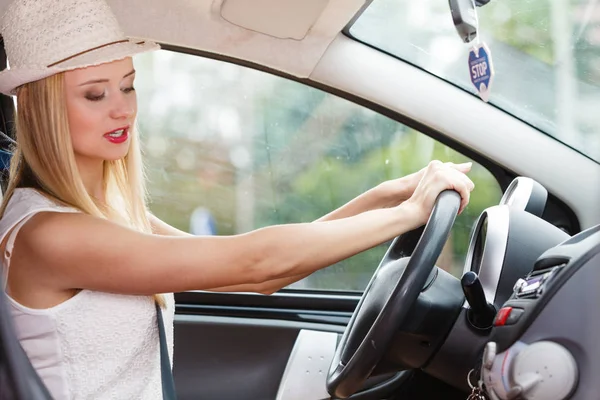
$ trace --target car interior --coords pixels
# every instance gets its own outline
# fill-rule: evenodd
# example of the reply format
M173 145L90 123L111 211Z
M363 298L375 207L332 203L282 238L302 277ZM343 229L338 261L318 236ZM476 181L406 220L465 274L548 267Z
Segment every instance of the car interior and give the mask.
M270 295L197 291L176 293L173 370L178 399L316 400L349 398L354 400L455 399L597 399L600 352L595 344L600 276L600 119L600 4L592 0L418 0L175 0L107 0L128 35L158 42L163 50L135 58L139 122L147 165L152 212L174 226L198 235L241 233L271 224L314 220L378 183L416 171L433 159L474 162L471 176L476 185L468 208L458 216L460 199L455 191L442 192L426 225ZM0 295L0 399L51 399L19 344L12 325L7 294ZM14 99L0 95L0 134L1 187L5 188L13 143ZM484 40L495 68L484 99L469 77L469 50ZM7 67L6 53L0 45L0 70ZM0 13L10 2L0 0Z

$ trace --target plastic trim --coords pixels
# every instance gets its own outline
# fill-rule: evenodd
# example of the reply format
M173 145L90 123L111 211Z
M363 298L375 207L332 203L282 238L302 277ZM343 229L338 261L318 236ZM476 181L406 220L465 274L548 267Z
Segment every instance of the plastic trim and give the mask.
M338 334L344 333L344 327L324 323L302 322L283 320L259 319L255 318L234 318L223 316L183 315L175 315L174 320L176 324L197 324L201 323L219 325L227 325L241 327L275 327L297 329L316 330L326 332L332 332Z
M465 266L463 272L473 271L477 273L482 284L487 303L494 304L497 290L501 275L507 246L509 229L509 208L505 205L499 205L484 210L478 219L472 234L467 252ZM480 266L473 265L473 259L476 243L484 223L487 223L487 232L483 247ZM468 304L465 299L464 307L468 309Z
M524 211L533 192L533 180L530 178L522 177L518 177L510 184L501 199L500 204L503 205L508 205Z
M276 400L290 400L323 399L329 398L326 387L327 371L335 353L337 342L337 334L329 332L323 332L307 330L301 330L299 333L291 353L282 378L277 395Z

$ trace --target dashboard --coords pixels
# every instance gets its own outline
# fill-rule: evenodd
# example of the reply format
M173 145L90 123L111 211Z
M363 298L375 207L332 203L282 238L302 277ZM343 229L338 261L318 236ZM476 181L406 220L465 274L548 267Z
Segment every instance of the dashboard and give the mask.
M399 236L391 245L374 276L350 323L350 341L341 340L340 349L352 349L331 364L337 374L333 386L341 381L353 383L362 378L343 379L338 378L356 354L366 355L377 365L354 363L362 368L355 376L374 376L417 369L458 389L460 395L473 390L471 398L478 398L477 390L493 400L537 400L598 399L596 377L600 375L600 347L596 347L595 332L600 331L600 321L597 317L600 301L600 224L572 236L548 220L548 192L540 183L525 177L519 177L512 182L499 204L485 209L473 226L461 280L434 265L456 215L456 210L440 207L425 227ZM431 263L415 264L423 269L409 269L411 261L424 259L423 253L432 259ZM404 286L411 288L417 297L398 300L397 293L406 293ZM426 234L431 224L445 233L435 239ZM410 280L415 271L422 271L422 281ZM372 331L388 334L389 342L376 335L369 336ZM342 398L352 392L348 385L341 394ZM388 310L405 312L402 318L393 313ZM444 226L440 221L440 214L447 218Z
M483 211L474 226L467 254L463 273L470 271L477 273L481 282L487 302L497 307L501 306L508 299L514 282L528 273L536 259L547 249L569 238L568 234L541 218L545 207L548 195L547 190L533 179L525 177L517 177L508 187L499 204Z
M499 204L484 210L474 226L466 259L462 284L466 299L462 311L464 318L459 317L440 353L448 352L447 346L462 346L462 352L477 360L471 372L478 378L468 384L477 386L493 400L525 399L530 400L598 399L596 377L600 375L600 354L593 335L600 329L597 310L600 303L600 225L571 236L542 218L548 194L544 187L529 178L519 177L513 181Z

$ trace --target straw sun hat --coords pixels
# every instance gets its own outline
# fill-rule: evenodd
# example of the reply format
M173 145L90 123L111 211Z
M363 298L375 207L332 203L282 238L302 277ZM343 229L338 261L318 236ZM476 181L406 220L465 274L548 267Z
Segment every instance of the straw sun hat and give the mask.
M3 38L10 69L0 72L0 92L9 95L15 95L18 87L26 83L42 79L60 72L106 63L144 52L159 49L158 44L147 41L137 41L127 38L119 26L116 18L105 0L14 0L8 7L0 19L0 32Z

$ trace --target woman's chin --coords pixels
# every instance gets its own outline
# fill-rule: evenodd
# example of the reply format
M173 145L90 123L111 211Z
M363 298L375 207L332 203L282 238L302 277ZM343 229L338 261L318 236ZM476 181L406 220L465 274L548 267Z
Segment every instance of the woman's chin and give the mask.
M105 161L117 161L123 159L127 154L127 152L122 152L118 154L114 154L107 155L104 157L101 158Z
M76 158L77 162L80 166L85 165L94 165L100 161L109 161L107 162L117 161L123 159L128 153L128 148L124 148L123 151L119 151L101 152L93 154L86 154L76 153Z
M116 161L124 158L128 154L129 150L129 142L116 146L111 149L106 150L101 153L99 158L101 158L106 161Z

